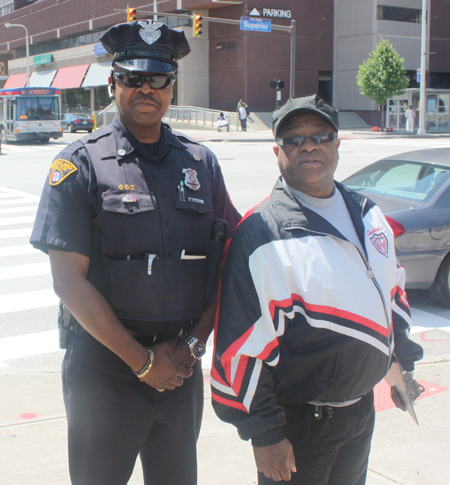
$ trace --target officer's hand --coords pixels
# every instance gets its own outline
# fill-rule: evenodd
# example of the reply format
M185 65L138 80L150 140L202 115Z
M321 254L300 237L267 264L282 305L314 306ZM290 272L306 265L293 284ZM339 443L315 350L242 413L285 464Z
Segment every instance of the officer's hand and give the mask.
M177 343L172 350L172 355L175 361L181 365L187 368L192 367L195 363L197 359L191 356L190 351L188 345L184 342L178 339Z
M151 349L154 353L154 359L152 367L150 371L141 381L156 389L172 390L182 385L185 379L190 377L193 371L180 365L173 359L171 351L176 344L176 340L172 340L151 347Z
M267 478L271 478L275 481L289 481L291 478L291 472L296 472L295 462L292 444L286 439L276 444L265 447L253 447L256 465L259 472L263 473Z

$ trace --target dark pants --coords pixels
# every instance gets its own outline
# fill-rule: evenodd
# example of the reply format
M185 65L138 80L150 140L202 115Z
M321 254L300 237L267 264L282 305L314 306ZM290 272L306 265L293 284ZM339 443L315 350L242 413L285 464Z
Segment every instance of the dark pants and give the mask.
M242 131L247 131L247 120L246 118L244 119L240 119L240 123L241 125Z
M204 398L203 391L203 378L200 361L194 365L194 374L180 387L172 391L158 392L149 386L140 382L124 362L85 332L77 335L67 349L63 364L63 388L68 424L68 438L70 475L73 485L125 485L132 474L136 459L139 453L142 462L145 485L195 485L197 481L196 444L200 429Z
M374 427L375 415L373 399L373 391L353 405L341 408L333 408L333 415L330 419L325 412L320 420L316 420L312 414L312 406L307 404L285 404L286 422L284 429L287 439L293 444L297 473L292 473L292 479L288 482L276 482L259 473L259 485L266 485L278 483L286 483L300 485L365 485L371 441Z

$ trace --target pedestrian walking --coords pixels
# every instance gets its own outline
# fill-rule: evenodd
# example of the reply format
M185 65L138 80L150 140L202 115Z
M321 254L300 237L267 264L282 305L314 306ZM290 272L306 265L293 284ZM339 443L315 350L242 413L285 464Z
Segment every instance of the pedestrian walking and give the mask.
M407 373L414 371L414 362L422 358L423 348L407 338L411 324L410 311L404 290L405 270L397 266L393 233L380 209L363 195L353 192L333 179L339 156L338 110L314 95L289 100L273 114L274 151L281 174L269 198L247 213L232 239L221 284L220 309L215 335L215 352L211 376L213 407L220 418L237 426L241 439L252 440L259 485L266 485L281 481L303 485L322 484L361 485L365 483L375 415L373 388L385 376L395 353ZM394 392L393 397L397 406L403 406ZM416 382L409 373L408 380L412 387Z
M62 371L64 400L67 414L70 477L73 485L125 485L132 474L136 459L140 455L145 485L195 485L197 481L196 443L199 435L203 406L203 380L200 359L205 354L205 343L213 327L216 304L217 269L228 222L228 234L232 235L240 217L228 196L217 159L209 149L180 133L174 133L162 120L173 96L179 59L189 54L190 49L184 33L157 22L141 20L112 26L100 39L107 52L114 56L109 83L117 104L117 114L111 124L67 146L52 162L43 192L31 238L32 245L49 254L55 291L61 299L60 335L66 348Z

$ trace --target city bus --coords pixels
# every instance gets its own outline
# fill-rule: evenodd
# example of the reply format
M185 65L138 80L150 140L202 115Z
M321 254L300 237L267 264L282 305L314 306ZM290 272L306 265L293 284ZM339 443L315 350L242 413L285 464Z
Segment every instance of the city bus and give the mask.
M29 87L31 88L0 89L0 125L2 140L3 142L16 141L40 141L45 144L52 138L56 139L62 137L63 133L61 127L61 103L60 90L55 88L47 88Z

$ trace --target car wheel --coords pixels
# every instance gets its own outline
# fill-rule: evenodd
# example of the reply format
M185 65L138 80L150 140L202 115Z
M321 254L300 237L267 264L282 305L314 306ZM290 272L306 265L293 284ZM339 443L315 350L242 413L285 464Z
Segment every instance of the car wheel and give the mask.
M43 138L39 141L44 144L49 143L49 138Z
M70 127L69 131L71 132L69 133L76 133L76 131L75 127Z
M88 133L92 133L92 129L88 129L87 131Z
M428 291L430 295L433 300L445 306L450 307L450 253L444 260L441 265L437 273L435 280L433 284Z

